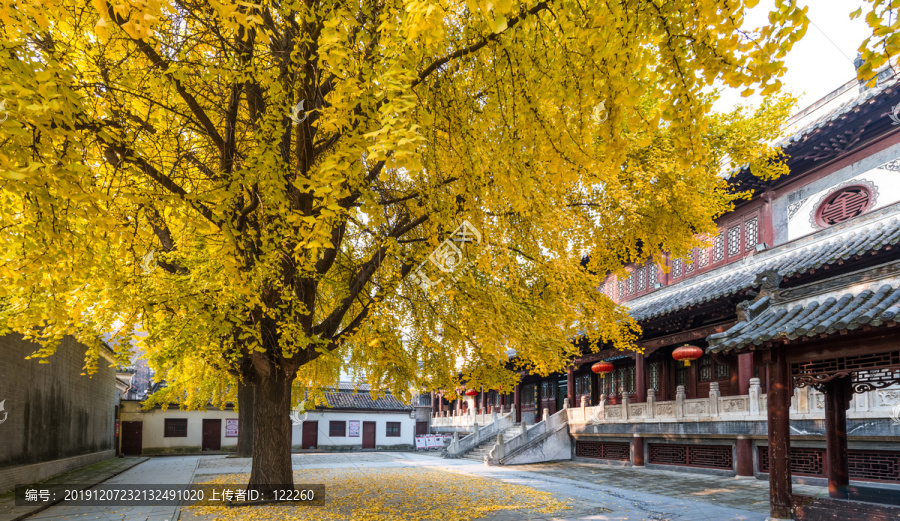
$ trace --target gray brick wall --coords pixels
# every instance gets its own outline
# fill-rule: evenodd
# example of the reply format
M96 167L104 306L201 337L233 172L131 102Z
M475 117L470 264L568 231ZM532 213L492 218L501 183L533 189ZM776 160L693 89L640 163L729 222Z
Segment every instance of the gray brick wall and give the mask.
M24 341L20 335L0 336L0 401L5 401L6 420L0 426L0 472L9 468L114 450L116 401L115 371L106 360L101 358L98 372L92 376L82 376L86 348L72 339L66 339L46 364L24 358L37 350L37 345ZM5 413L0 413L1 421Z

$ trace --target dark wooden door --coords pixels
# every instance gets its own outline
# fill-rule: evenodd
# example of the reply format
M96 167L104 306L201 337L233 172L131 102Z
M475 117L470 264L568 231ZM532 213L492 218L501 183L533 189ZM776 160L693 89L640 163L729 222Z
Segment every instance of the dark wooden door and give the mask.
M562 410L564 402L568 395L568 385L566 381L564 381L559 383L557 391L556 408L555 412ZM570 407L574 407L574 404L570 404Z
M363 421L363 431L362 448L376 448L376 422L371 422Z
M417 421L416 424L416 430L415 434L418 435L425 435L427 434L428 426L428 422L421 421Z
M303 421L301 447L302 449L317 448L318 442L318 421Z
M221 450L221 419L203 419L202 430L202 451L217 451Z
M140 456L142 452L142 422L138 421L126 421L121 423L122 445L122 454L130 456Z

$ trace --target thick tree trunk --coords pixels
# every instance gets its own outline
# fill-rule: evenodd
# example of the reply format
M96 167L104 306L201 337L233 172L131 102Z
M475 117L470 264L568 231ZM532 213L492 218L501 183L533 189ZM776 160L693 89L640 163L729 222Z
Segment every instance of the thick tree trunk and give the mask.
M248 489L261 491L266 497L270 497L273 490L293 489L291 457L291 424L290 420L291 386L292 378L288 378L283 371L273 367L268 375L259 377L255 386L253 411L254 417L252 467Z
M254 393L255 387L249 383L240 382L238 385L238 405L239 423L236 457L243 457L247 458L252 457L254 424L253 417Z

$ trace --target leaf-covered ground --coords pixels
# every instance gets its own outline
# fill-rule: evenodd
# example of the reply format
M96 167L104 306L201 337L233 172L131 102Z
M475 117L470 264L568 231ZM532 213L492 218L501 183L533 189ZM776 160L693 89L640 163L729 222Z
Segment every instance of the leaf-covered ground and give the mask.
M254 519L285 519L319 521L357 519L377 521L407 521L415 520L460 521L491 517L495 514L521 513L521 518L562 513L570 506L554 498L552 494L521 485L516 485L458 473L416 468L378 469L345 469L314 469L294 471L294 482L298 484L325 484L326 500L319 506L296 504L232 507L198 504L184 510L180 519L196 519L230 521ZM249 475L227 474L205 482L209 484L247 483Z

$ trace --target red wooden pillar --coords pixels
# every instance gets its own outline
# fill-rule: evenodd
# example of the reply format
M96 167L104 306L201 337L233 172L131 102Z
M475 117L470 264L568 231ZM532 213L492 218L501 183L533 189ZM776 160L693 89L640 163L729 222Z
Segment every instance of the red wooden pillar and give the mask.
M663 358L660 364L659 395L655 398L659 401L668 401L672 399L671 391L674 387L672 366L673 362L670 355Z
M646 367L644 355L640 353L635 353L635 360L636 364L635 371L635 385L636 391L635 402L646 402L647 393L646 376Z
M753 376L753 353L746 353L738 355L738 395L749 395L750 380Z
M769 382L767 400L769 452L770 519L792 519L791 502L792 487L790 461L790 427L789 412L792 386L789 382L789 373L783 347L776 347L768 353L771 358L769 362Z
M638 434L634 434L633 438L632 449L632 463L634 467L644 467L644 446L643 437Z
M575 402L575 390L574 371L575 367L570 365L567 369L567 396L570 407L576 407L577 405Z
M516 385L514 389L514 404L516 411L515 423L521 423L521 413L522 415L521 394L520 389L521 385Z
M738 436L736 442L736 470L737 476L746 477L754 477L753 467L752 442L750 439L744 436Z
M826 447L826 473L828 480L829 497L848 500L849 474L846 421L846 413L852 394L849 377L835 379L825 385L825 425Z
M699 398L697 389L698 375L698 364L695 362L688 367L686 375L686 389L685 389L688 399L694 399Z

